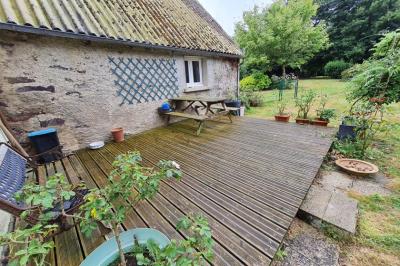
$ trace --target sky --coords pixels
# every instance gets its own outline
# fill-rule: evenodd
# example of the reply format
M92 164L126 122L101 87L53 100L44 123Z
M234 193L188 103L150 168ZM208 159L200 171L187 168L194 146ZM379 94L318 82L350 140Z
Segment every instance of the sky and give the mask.
M271 3L273 0L198 0L203 6L217 21L224 29L229 35L233 36L234 32L234 27L235 23L241 20L243 12L252 9L256 5L263 7Z

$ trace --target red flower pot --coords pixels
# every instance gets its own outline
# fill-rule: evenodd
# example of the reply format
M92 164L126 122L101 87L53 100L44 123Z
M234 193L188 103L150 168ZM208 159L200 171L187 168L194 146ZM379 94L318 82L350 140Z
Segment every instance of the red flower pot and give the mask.
M384 97L372 97L371 99L370 97L370 102L372 103L376 103L381 104L385 102L386 98Z
M124 141L124 135L123 128L115 128L111 130L111 132L113 136L115 142L120 142Z
M296 123L299 124L309 124L310 122L310 120L308 119L296 118Z
M325 126L325 127L327 126L329 122L324 120L320 120L318 119L316 120L312 120L311 123L312 125L321 126Z
M281 122L288 122L290 118L290 115L275 115L275 120Z

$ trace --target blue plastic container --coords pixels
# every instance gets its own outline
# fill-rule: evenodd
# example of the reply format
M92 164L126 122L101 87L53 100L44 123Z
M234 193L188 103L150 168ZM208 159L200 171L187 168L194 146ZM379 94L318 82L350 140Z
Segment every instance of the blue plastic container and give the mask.
M146 244L148 240L152 239L158 244L160 248L163 248L171 242L164 234L157 230L150 228L136 228L138 229L133 229L123 232L120 236L122 248L125 252L129 252L133 248L134 244L133 240L135 236L139 243L140 244ZM117 258L118 258L119 254L118 246L114 236L113 238L105 242L98 247L91 253L90 253L80 265L81 266L107 266Z
M42 153L54 148L60 146L59 139L57 134L57 130L54 128L50 128L42 130L36 131L35 131L28 133L28 137L33 144L34 147L37 153ZM39 161L43 163L49 162L53 161L57 159L54 155L50 155L45 154L47 155L40 156Z

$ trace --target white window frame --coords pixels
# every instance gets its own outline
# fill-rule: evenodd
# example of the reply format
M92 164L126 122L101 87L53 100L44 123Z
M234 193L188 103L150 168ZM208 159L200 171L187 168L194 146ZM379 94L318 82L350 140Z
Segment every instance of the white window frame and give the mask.
M189 78L189 83L186 83L187 84L187 87L196 87L203 86L203 82L202 63L202 59L199 57L185 57L184 60L188 62ZM194 61L198 61L199 63L199 73L200 81L198 82L194 82L193 67L193 63ZM186 82L186 67L185 69L185 82Z

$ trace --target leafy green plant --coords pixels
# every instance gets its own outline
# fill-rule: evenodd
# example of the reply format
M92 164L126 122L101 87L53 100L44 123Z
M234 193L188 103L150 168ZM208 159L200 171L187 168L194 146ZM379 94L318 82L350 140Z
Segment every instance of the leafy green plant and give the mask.
M285 251L281 246L275 254L275 258L279 261L283 261L287 256L288 255L286 251Z
M28 227L21 229L17 229L9 233L0 233L0 245L8 247L8 251L10 255L7 259L10 266L26 265L30 262L34 263L34 265L39 266L45 265L45 259L47 255L54 247L54 242L47 237L57 230L57 225L46 225L38 224L32 227Z
M244 78L240 81L240 87L242 91L257 91L262 90L268 88L271 83L271 82L270 78L266 75L260 72L256 72Z
M282 101L281 101L279 102L278 102L277 106L278 114L282 116L282 115L286 115L285 111L286 109L287 103Z
M131 253L135 256L138 265L201 265L205 263L205 260L212 260L213 256L213 243L211 231L209 227L208 222L202 215L194 215L192 214L181 219L177 225L177 229L187 233L187 239L179 241L173 240L166 246L164 248L160 248L154 241L150 240L145 245L140 245L137 241Z
M311 91L308 91L299 97L295 99L295 104L298 109L298 118L307 119L313 103L315 99L316 95L316 93L315 92L310 90Z
M371 148L374 138L378 132L385 132L387 125L383 118L384 107L380 105L367 102L357 104L353 109L351 115L346 117L346 123L355 126L356 138L353 140L349 140L335 141L334 147L339 152L348 157L363 159L366 158L373 158L374 150Z
M258 107L263 105L264 103L264 98L262 93L261 92L253 91L243 91L245 92L241 92L240 97L241 103L247 108L245 109L249 109L252 107Z
M343 61L341 60L335 60L329 62L324 66L324 70L325 74L326 75L332 78L341 78L342 72L350 68L351 66L351 64Z
M21 201L32 207L21 214L21 218L25 219L30 215L34 213L41 222L47 222L52 219L54 214L48 211L56 205L60 206L60 208L62 215L67 216L67 215L63 209L64 201L68 201L76 194L73 190L78 187L84 185L82 184L74 186L67 182L66 177L62 174L58 173L48 178L43 186L35 183L26 183L21 190L16 193L15 197L17 201Z
M318 115L320 120L327 121L329 122L330 120L331 119L335 117L336 115L336 111L333 109L325 109L321 111L318 111L317 113Z
M61 219L69 216L64 209L64 201L70 200L75 194L74 187L67 182L65 176L61 174L57 174L49 177L44 185L40 185L33 183L26 183L22 189L15 194L16 201L23 202L30 207L20 215L22 220L35 217L35 225L31 226L27 223L20 223L20 227L9 233L4 233L0 234L0 246L8 247L9 251L9 265L26 265L29 263L39 266L45 265L45 257L51 251L54 246L53 242L49 237L58 230L58 225L54 219L54 213L53 208L57 206L61 214Z
M161 161L157 164L158 170L140 165L142 160L139 152L129 152L126 154L119 155L113 163L114 170L109 175L110 184L104 188L98 189L92 189L89 194L85 196L86 202L80 207L81 213L79 219L82 232L87 236L90 236L93 230L97 228L97 223L100 222L107 227L111 229L115 237L118 246L121 263L121 265L126 265L126 259L121 245L119 225L125 221L127 210L133 206L141 200L149 199L153 198L159 189L160 182L167 178L175 178L179 180L182 174L177 163L172 161Z

